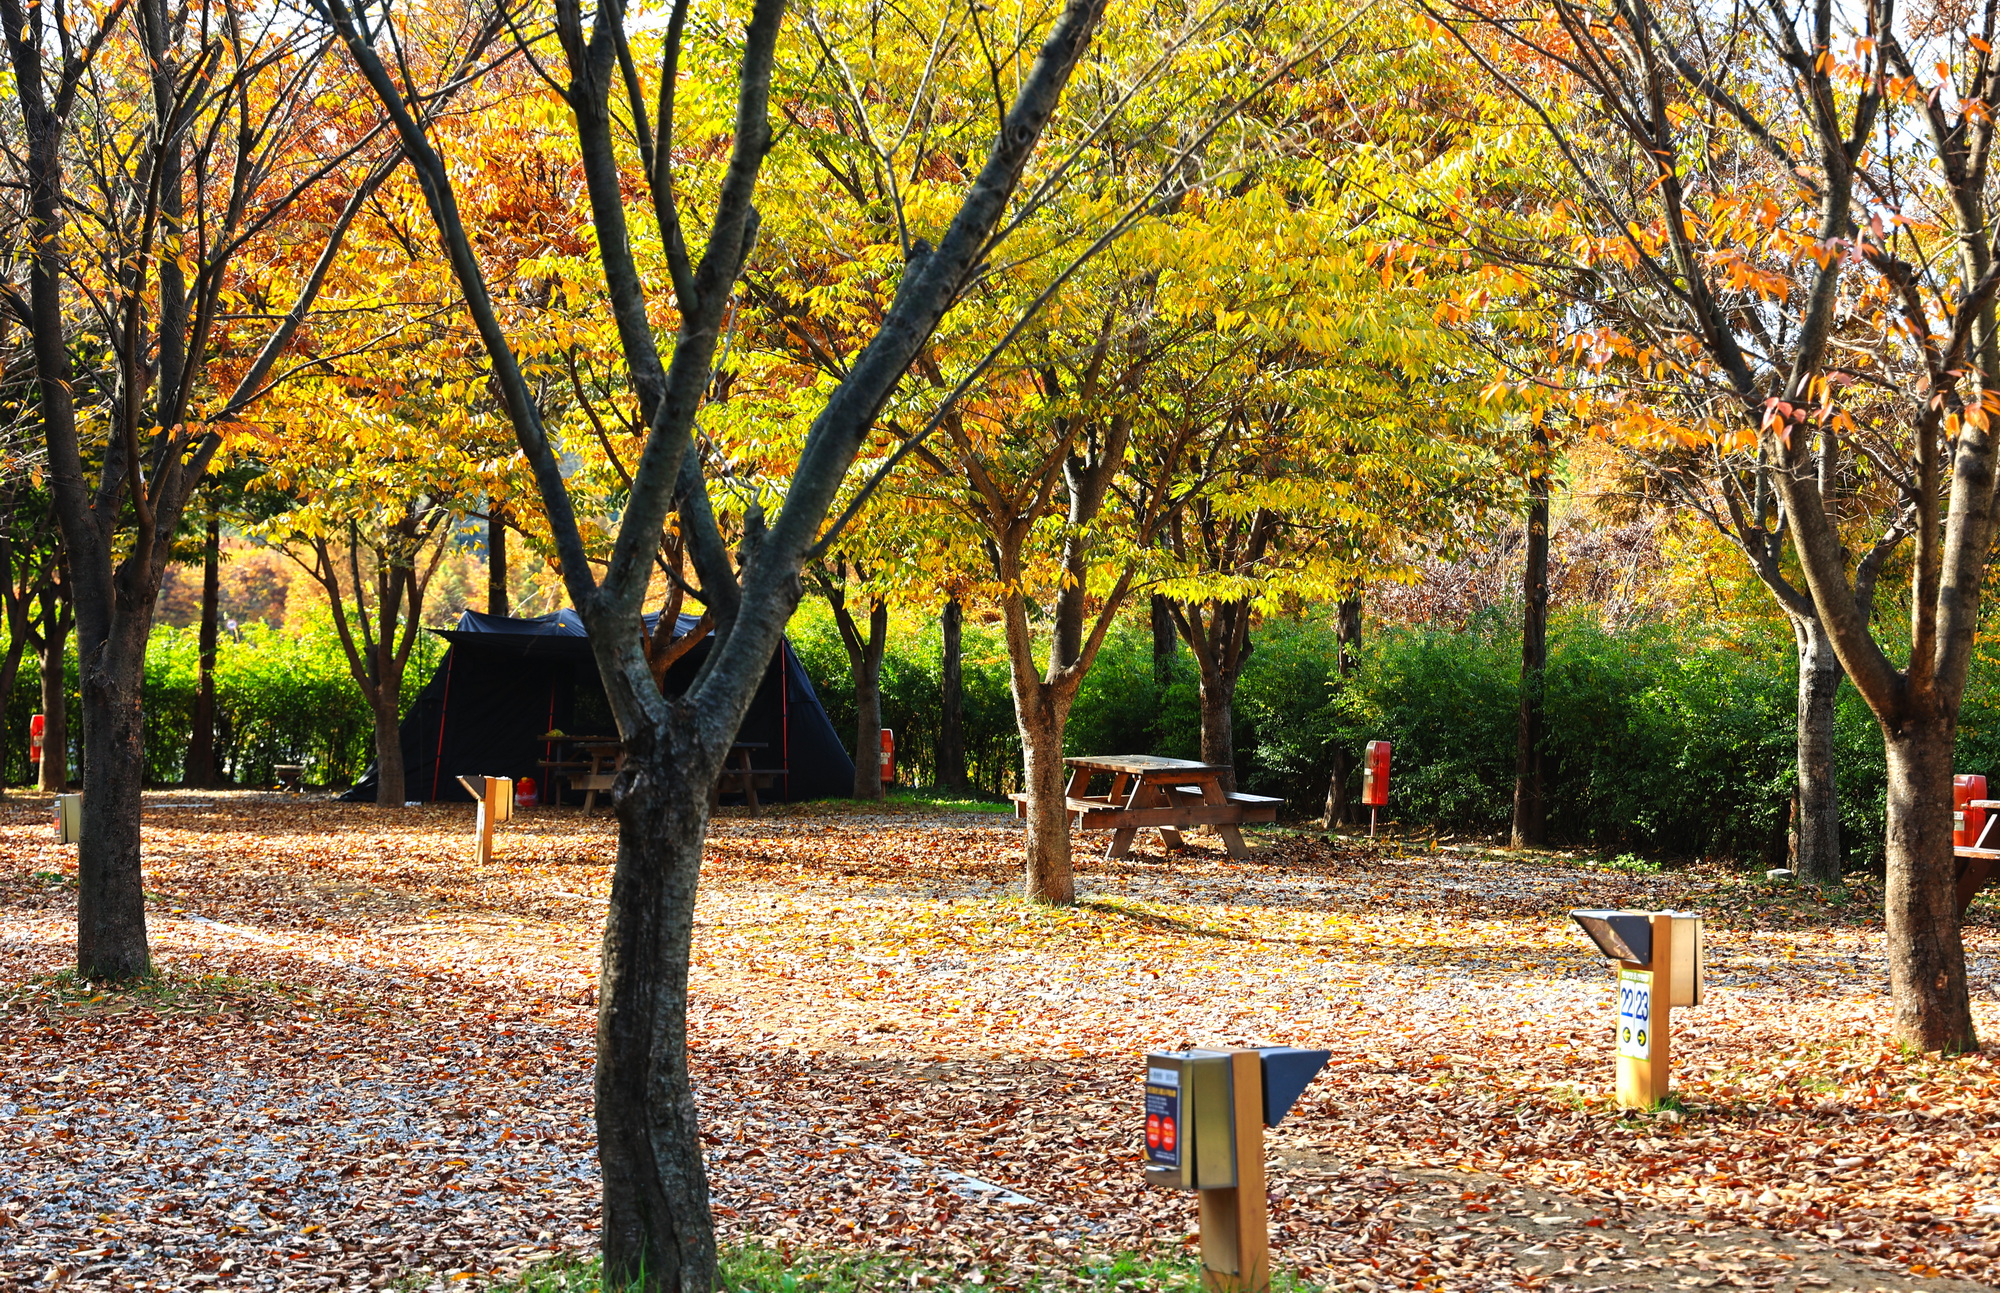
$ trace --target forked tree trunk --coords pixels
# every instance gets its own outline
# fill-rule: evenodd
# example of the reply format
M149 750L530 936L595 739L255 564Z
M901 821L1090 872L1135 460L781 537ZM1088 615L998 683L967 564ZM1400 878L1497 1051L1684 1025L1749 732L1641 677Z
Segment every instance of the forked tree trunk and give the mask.
M1250 605L1246 602L1180 604L1168 602L1170 620L1188 646L1198 672L1200 743L1201 762L1224 769L1220 784L1227 793L1237 789L1233 740L1233 703L1244 663L1254 648L1249 635Z
M45 593L44 645L40 663L41 703L44 716L44 756L38 772L38 786L42 791L62 793L68 789L70 768L67 717L66 654L70 627L66 612L57 603L54 593Z
M1015 706L1024 752L1024 791L1028 796L1025 841L1024 897L1030 902L1067 907L1075 902L1075 880L1065 791L1068 771L1063 761L1063 736L1071 701L1034 675L1031 662L1024 681L1019 665L1015 667Z
M1511 838L1513 848L1536 847L1545 843L1545 761L1543 752L1548 588L1548 479L1546 473L1533 478L1527 528L1523 592L1523 641L1517 728L1516 779Z
M941 699L942 707L938 753L937 781L941 788L957 794L968 793L968 781L964 737L962 667L962 632L963 606L955 596L945 602L942 617Z
M568 98L576 122L607 286L650 433L603 585L596 586L535 398L506 338L462 222L445 165L428 143L362 25L340 0L321 0L348 49L394 117L488 354L519 441L535 469L573 599L583 615L628 755L614 790L620 841L604 938L596 1103L604 1194L603 1283L673 1293L710 1293L718 1276L698 1114L687 1072L687 977L709 791L797 602L800 575L844 476L890 393L991 245L1019 176L1102 12L1100 0L1070 0L1025 76L974 187L936 248L912 260L886 317L823 409L788 486L785 507L757 544L745 543L739 575L713 526L698 453L688 451L728 302L758 226L750 200L770 135L768 100L785 5L759 0L744 28L735 143L698 269L669 241L681 318L671 362L662 366L626 231L607 89L610 42L591 37L586 75L580 9L558 9L558 33L577 64ZM632 563L634 537L652 553L678 484L705 594L718 596L721 635L688 699L662 699L634 651L650 562ZM669 76L680 36L677 21L667 37ZM670 129L659 140L660 156L676 145Z
M605 1202L602 1239L607 1289L642 1277L648 1289L713 1289L717 1262L698 1111L687 1066L688 969L700 866L709 814L708 790L720 774L727 743L714 750L699 744L699 716L678 700L663 732L644 725L626 734L626 761L613 798L621 829L601 955L595 1112Z
M1843 674L1829 638L1817 618L1792 618L1798 654L1797 723L1797 759L1798 813L1795 827L1794 868L1799 879L1816 884L1834 884L1840 880L1843 858L1834 739L1837 695Z
M150 614L141 607L115 622L125 631L98 644L79 642L83 733L82 837L78 852L77 962L79 973L89 979L124 980L143 976L151 970L139 840L144 756L141 698L145 650Z
M1955 863L1952 840L1952 788L1955 718L1939 714L1908 725L1911 736L1887 736L1887 805L1885 918L1897 1036L1926 1052L1960 1053L1977 1050L1955 892Z
M218 640L219 594L219 520L212 515L208 520L204 547L203 586L199 635L198 689L184 779L191 788L213 788L219 784L215 756L215 674Z
M849 609L843 589L831 579L822 575L820 582L848 658L856 703L853 798L865 801L880 800L885 797L881 774L881 746L880 672L886 645L888 614L886 604L878 598L871 598L867 633L864 638Z

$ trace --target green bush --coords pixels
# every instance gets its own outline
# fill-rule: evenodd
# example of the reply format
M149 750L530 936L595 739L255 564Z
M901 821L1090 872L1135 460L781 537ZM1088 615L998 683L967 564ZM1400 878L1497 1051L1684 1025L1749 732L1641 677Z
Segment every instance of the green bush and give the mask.
M371 714L352 678L331 620L321 611L280 630L256 621L218 643L216 749L223 774L238 785L273 785L277 764L303 764L308 783L336 786L350 785L373 760ZM191 627L156 629L149 646L143 695L146 781L152 785L182 782L198 687L198 631ZM26 737L29 716L40 709L37 677L25 670L7 710L7 775L10 785L27 780ZM421 633L404 678L403 701L405 710L443 654L443 640ZM74 650L68 663L72 770L79 769L82 735Z
M935 616L914 622L899 616L892 621L882 668L882 724L895 733L899 781L906 785L934 786L942 721L942 630ZM1019 738L1014 718L1004 640L998 626L966 621L961 634L963 719L968 775L974 790L995 799L1016 788L1019 777ZM829 609L816 598L803 603L786 631L843 745L853 750L856 710L850 664Z
M1774 864L1783 857L1795 776L1795 658L1789 636L1753 634L1721 641L1698 624L1645 623L1614 630L1576 612L1556 617L1549 632L1545 741L1549 830L1555 841L1674 854L1725 856ZM1356 675L1340 686L1330 623L1266 624L1239 691L1239 714L1255 731L1245 784L1286 797L1300 811L1318 811L1338 748L1357 753L1369 738L1393 742L1393 811L1402 820L1475 831L1504 830L1511 817L1520 669L1518 621L1498 614L1478 617L1464 629L1390 628L1364 646ZM1880 733L1850 687L1842 692L1836 730L1846 845L1856 865L1880 862L1884 775ZM1968 733L2000 746L2000 689L1981 707L1968 695Z
M1613 629L1575 611L1552 622L1547 693L1548 808L1552 839L1622 851L1731 857L1764 864L1782 858L1794 784L1795 655L1783 630L1722 637L1700 623L1660 622ZM1393 814L1402 821L1484 832L1505 829L1511 810L1519 659L1519 624L1505 615L1481 616L1464 629L1398 628L1373 634L1351 679L1339 679L1331 614L1261 624L1238 689L1236 723L1239 781L1247 790L1283 796L1299 816L1318 814L1337 752L1379 737L1394 742ZM372 760L370 720L324 612L278 630L254 623L219 646L217 746L225 772L241 785L270 785L275 764L302 763L314 784L350 784ZM1198 687L1191 660L1178 651L1165 688L1155 685L1149 628L1137 615L1115 626L1079 692L1065 737L1069 753L1199 753ZM900 617L893 627L883 669L884 723L896 732L903 783L933 785L941 711L939 627L935 617ZM994 799L1019 786L1020 750L999 626L970 621L964 627L967 758L977 792ZM1851 867L1880 867L1886 779L1880 731L1851 686L1843 686L1835 723L1844 837ZM195 630L159 629L148 658L145 698L148 781L180 781L196 691ZM789 632L843 741L853 741L854 707L847 660L823 603L807 602ZM2000 777L2000 660L1976 660L1960 717L1958 768ZM33 660L27 660L5 716L3 763L9 785L27 779L26 729L40 702ZM405 705L430 677L444 644L423 634L406 678ZM82 743L73 656L69 664L72 750Z
M1064 733L1066 755L1148 753L1177 758L1198 758L1200 750L1199 676L1184 649L1177 649L1166 688L1156 687L1150 625L1145 619L1130 618L1114 625L1081 684Z

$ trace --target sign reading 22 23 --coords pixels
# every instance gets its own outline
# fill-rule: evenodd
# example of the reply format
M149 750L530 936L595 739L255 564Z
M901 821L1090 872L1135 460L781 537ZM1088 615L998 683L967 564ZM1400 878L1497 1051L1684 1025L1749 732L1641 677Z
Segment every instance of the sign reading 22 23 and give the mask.
M1617 1055L1643 1060L1650 1058L1650 1023L1653 976L1651 971L1620 969L1618 982Z

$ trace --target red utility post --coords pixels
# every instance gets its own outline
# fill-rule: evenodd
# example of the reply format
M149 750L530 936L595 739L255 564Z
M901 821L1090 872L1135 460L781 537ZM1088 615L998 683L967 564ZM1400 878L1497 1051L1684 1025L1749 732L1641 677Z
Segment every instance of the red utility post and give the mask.
M1378 809L1388 804L1391 748L1391 743L1385 740L1373 740L1366 743L1362 769L1362 802L1368 805L1370 810L1370 837L1375 835Z

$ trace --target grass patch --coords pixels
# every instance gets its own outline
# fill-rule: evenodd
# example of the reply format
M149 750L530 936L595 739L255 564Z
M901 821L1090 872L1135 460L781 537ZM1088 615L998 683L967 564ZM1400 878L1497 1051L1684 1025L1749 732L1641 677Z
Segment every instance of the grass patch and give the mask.
M158 969L139 980L116 984L92 982L69 970L32 978L0 996L0 1013L22 1012L52 1019L90 1015L115 1015L141 1010L174 1015L213 1016L228 1014L270 1015L322 1004L309 989L276 982L251 980L229 975L193 975Z
M990 800L960 795L946 790L931 788L898 788L887 795L888 802L974 813L996 814L1011 813L1015 808L1011 800Z
M955 811L981 815L1012 813L1014 805L1010 800L997 801L957 795L946 791L928 788L898 788L888 792L881 802L845 798L802 801L795 803L766 803L763 810L768 814L818 817L877 814L885 810L910 809Z
M720 1255L722 1286L734 1293L873 1293L877 1291L927 1289L945 1293L987 1293L991 1290L1091 1290L1106 1293L1192 1293L1202 1287L1199 1265L1191 1260L1159 1260L1125 1254L1085 1260L1067 1271L1016 1272L1005 1268L964 1268L941 1260L875 1255L780 1251L753 1244L728 1247ZM618 1293L603 1282L599 1262L595 1260L562 1259L538 1265L489 1287L511 1293ZM1272 1287L1275 1293L1304 1293L1312 1287L1283 1272L1275 1272Z

